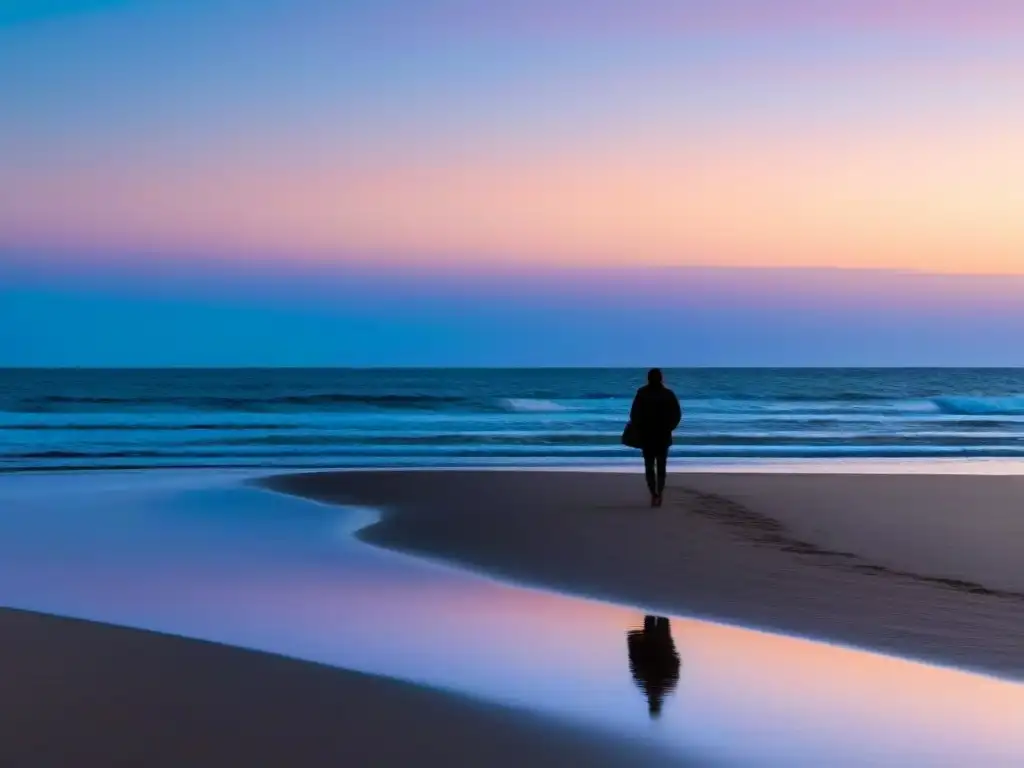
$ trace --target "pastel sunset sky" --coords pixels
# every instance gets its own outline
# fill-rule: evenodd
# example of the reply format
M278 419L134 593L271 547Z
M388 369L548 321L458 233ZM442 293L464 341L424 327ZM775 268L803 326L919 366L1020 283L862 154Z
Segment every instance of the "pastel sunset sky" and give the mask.
M643 364L659 353L663 364L1024 364L1014 339L1024 325L1024 5L1013 0L534 0L503 3L432 0L10 0L0 9L0 302L0 364ZM187 328L193 343L158 355L138 326ZM560 331L539 345L525 342L535 324ZM650 349L636 348L646 322L657 325ZM679 342L681 325L700 330L700 342ZM360 345L350 339L375 327L378 340ZM72 343L63 332L71 323L81 336ZM305 339L282 352L284 337Z

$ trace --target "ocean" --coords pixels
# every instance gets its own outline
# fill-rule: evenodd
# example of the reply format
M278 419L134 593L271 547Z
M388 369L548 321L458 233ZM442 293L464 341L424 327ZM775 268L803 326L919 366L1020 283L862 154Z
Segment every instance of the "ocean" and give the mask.
M0 370L0 470L172 467L221 467L562 466L635 464L637 453L618 444L632 396L646 372L636 369L355 370L351 369L109 370ZM1024 369L666 369L666 380L683 401L684 419L672 454L679 459L745 461L784 459L1024 457Z

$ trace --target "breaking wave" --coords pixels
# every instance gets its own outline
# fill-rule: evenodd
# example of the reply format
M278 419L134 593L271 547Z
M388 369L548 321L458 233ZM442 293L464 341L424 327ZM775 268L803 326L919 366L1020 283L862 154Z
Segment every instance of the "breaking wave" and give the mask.
M636 462L638 456L619 441L642 370L506 370L282 371L0 371L0 471L28 468L126 466L429 466L446 462L487 464L601 462ZM748 370L676 371L669 378L682 400L684 419L672 454L680 458L1024 457L1024 370L805 371Z
M933 402L941 413L952 415L980 416L985 415L1024 415L1024 395L1017 396L989 397L950 396L933 398Z

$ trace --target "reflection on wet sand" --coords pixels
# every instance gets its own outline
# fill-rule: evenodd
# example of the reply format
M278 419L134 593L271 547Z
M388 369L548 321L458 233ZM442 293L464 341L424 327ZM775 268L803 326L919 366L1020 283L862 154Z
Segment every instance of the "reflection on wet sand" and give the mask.
M668 618L648 615L644 619L643 629L630 630L627 634L627 640L630 668L635 681L646 696L648 701L649 713L652 719L660 716L664 700L675 688L679 679L680 659L671 634L670 622Z

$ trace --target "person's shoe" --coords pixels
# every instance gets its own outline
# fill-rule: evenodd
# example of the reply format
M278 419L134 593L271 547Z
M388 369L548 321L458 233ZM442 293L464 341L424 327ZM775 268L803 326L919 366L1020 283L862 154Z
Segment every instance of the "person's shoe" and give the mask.
M652 506L657 507L662 507L662 499L661 495L655 495L652 500Z
M659 504L659 497L656 495L652 494L651 499L651 507L657 507Z

